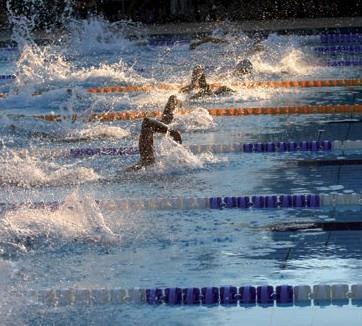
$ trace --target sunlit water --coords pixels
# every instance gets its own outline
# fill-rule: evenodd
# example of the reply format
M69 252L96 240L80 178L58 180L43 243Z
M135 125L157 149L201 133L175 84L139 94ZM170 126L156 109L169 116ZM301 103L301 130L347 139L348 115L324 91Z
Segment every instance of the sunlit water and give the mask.
M322 211L251 210L189 211L108 211L99 207L95 200L106 199L164 197L173 196L201 197L219 195L327 192L362 192L360 167L337 167L300 168L288 164L289 159L357 155L361 153L275 154L211 154L195 155L169 138L156 137L156 166L135 173L125 174L124 169L138 160L137 155L126 157L107 156L76 159L59 156L44 158L31 152L37 150L60 150L81 147L137 146L141 122L88 123L83 121L50 123L32 119L32 115L50 113L87 115L91 112L162 109L172 92L88 94L86 88L92 86L138 84L160 81L186 83L195 64L204 64L210 81L232 82L230 75L233 66L249 52L252 41L241 32L227 37L228 42L225 46L205 44L191 52L187 43L155 47L149 45L146 38L135 41L128 40L129 33L147 34L145 27L125 23L111 24L99 19L87 21L72 21L67 26L67 35L59 44L43 47L14 34L20 45L17 60L0 64L0 74L16 73L16 81L0 84L0 91L9 93L7 97L0 100L0 152L0 202L11 203L45 201L62 201L60 208L2 210L0 218L0 311L6 323L25 324L115 324L125 320L128 324L161 323L166 319L181 324L235 324L240 316L238 310L223 308L210 309L130 307L119 309L115 307L62 308L58 309L33 305L24 294L31 289L70 287L118 287L217 286L227 284L308 284L341 282L346 283L359 282L362 275L360 247L343 232L326 242L327 233L286 234L279 236L265 230L265 226L278 222L321 219L355 220L359 214ZM172 126L180 130L185 144L206 144L257 141L314 140L322 129L322 139L362 139L360 124L331 125L322 123L328 120L349 117L340 115L280 116L251 116L239 118L212 118L205 109L214 106L273 106L315 104L361 103L361 88L336 89L240 89L231 96L194 101L183 95L177 94L191 110L188 115L177 115ZM255 68L250 80L347 79L361 77L360 68L320 67L305 37L295 35L285 36L271 34L262 43L263 51L249 56ZM287 325L282 312L279 317L257 309L243 313L246 320L259 314L260 324ZM355 237L360 241L359 232L352 232ZM301 313L293 308L296 315Z

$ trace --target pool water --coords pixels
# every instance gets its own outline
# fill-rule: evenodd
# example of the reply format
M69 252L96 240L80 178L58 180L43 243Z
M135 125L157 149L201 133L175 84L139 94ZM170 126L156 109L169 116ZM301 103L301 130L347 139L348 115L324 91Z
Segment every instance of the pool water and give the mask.
M58 210L21 208L16 210L2 210L0 217L0 310L4 324L29 325L147 325L156 324L197 325L235 324L258 325L339 325L347 320L352 325L360 325L362 318L360 306L259 307L207 306L94 305L56 307L31 301L29 290L68 288L148 288L258 285L359 283L362 276L361 231L329 231L271 232L269 227L273 224L306 221L361 221L361 206L346 211L338 208L312 210L294 209L257 210L129 210L100 208L95 200L129 198L138 199L183 196L188 197L296 193L362 193L361 165L302 167L289 163L296 159L361 158L361 150L303 153L232 153L195 155L165 137L156 137L157 162L154 167L134 173L124 173L124 169L137 161L138 156L96 156L76 159L62 156L42 157L23 150L66 149L84 147L137 146L141 120L104 123L90 123L82 121L45 122L33 119L33 115L51 113L66 115L108 111L162 109L172 92L88 94L86 87L163 81L186 83L195 64L203 64L211 81L231 82L227 74L250 47L251 40L241 32L230 37L224 47L206 44L191 52L184 41L171 46L149 46L146 41L129 41L124 35L112 33L112 26L98 19L72 25L68 38L58 45L40 46L28 41L13 60L0 62L0 74L16 74L16 81L0 83L0 92L10 92L7 97L0 99L1 181L0 203L13 203L47 201L64 201ZM176 116L175 127L181 130L184 144L203 144L327 139L332 140L362 140L361 123L328 123L334 120L361 118L358 114L271 115L238 117L211 117L205 109L212 107L246 107L348 104L362 104L362 87L303 89L239 89L233 96L192 100L178 93L191 114ZM361 67L326 67L317 65L320 59L311 49L311 39L318 45L318 37L269 35L262 43L265 50L250 57L256 70L250 78L257 80L353 79L361 77ZM38 96L31 96L36 91L43 92Z

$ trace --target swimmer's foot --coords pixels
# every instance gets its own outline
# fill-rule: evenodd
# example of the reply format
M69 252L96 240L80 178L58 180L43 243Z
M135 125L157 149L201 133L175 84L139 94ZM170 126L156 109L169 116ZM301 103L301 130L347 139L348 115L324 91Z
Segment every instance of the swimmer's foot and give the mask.
M137 163L133 165L128 167L128 168L125 169L125 172L133 172L141 170L144 166L139 163Z

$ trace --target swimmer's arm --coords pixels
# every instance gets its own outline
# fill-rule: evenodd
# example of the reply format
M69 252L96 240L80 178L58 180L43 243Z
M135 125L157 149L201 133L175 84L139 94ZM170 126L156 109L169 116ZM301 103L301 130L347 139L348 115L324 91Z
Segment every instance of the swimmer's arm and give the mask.
M193 42L190 45L190 50L192 50L201 45L205 43L213 43L217 44L224 43L229 43L226 40L209 36L207 37L206 37L201 40Z

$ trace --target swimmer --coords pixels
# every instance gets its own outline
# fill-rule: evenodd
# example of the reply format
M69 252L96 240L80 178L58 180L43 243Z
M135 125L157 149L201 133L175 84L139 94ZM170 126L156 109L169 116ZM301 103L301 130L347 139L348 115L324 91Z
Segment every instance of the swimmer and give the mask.
M206 79L203 66L198 65L193 68L191 79L191 83L181 88L180 92L186 93L190 93L195 92L190 98L195 99L207 96L220 95L225 95L235 92L226 86L222 86L218 87L215 91L212 90L210 85L206 82Z
M142 123L141 131L139 139L139 146L140 158L139 162L132 166L126 169L127 172L136 171L144 167L150 166L155 163L155 159L153 141L153 137L154 133L161 133L165 134L169 131L170 136L177 142L181 144L182 142L181 134L176 130L169 129L168 125L173 121L174 115L174 111L182 106L182 102L178 100L176 96L172 94L169 98L161 117L161 120L158 120L150 118L145 118Z
M208 35L200 38L196 40L191 42L189 49L192 50L196 49L199 46L206 43L222 44L226 44L230 43L225 39L226 34L224 30L222 29L217 29L211 34L213 35Z

